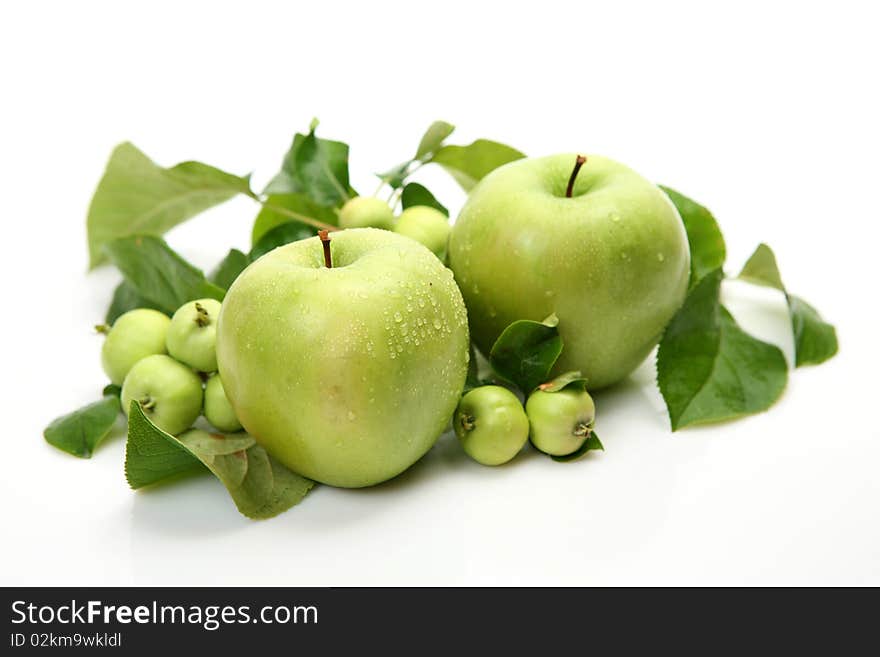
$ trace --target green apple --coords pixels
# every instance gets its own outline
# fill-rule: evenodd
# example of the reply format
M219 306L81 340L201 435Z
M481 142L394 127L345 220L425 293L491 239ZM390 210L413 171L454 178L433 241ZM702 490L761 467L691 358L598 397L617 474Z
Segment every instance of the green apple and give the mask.
M621 163L597 156L589 156L579 173L574 169L576 154L518 160L494 170L473 189L451 232L448 259L466 301L473 341L487 355L496 339L511 322L522 319L540 321L555 312L565 347L552 374L580 369L592 390L620 381L640 364L658 342L664 328L684 301L688 283L690 260L687 237L678 211L658 187ZM573 179L570 198L566 188Z
M326 261L320 237L301 240L275 249L249 266L234 282L224 300L218 326L217 357L226 394L243 426L270 454L296 472L320 482L343 487L360 487L379 483L402 472L427 452L447 425L461 395L466 376L469 346L466 310L451 272L422 245L389 231L363 228L333 232L329 241Z
M170 321L167 316L156 310L141 308L127 312L120 316L108 331L105 326L97 328L108 333L102 347L101 359L103 368L113 384L121 385L131 368L140 360L150 355L166 353L166 337Z
M453 426L456 434L465 452L479 463L492 466L508 462L518 454L529 437L529 422L521 402L510 390L500 386L487 385L472 389L462 397L454 417Z
M226 432L235 432L240 431L242 427L227 397L219 375L215 374L206 381L204 397L204 415L208 422L218 430Z
M121 405L127 416L133 399L138 402L146 415L156 426L170 434L176 435L189 428L201 413L203 394L201 379L193 370L167 355L152 355L139 361L130 371L123 382L121 394Z
M221 306L219 301L212 299L201 299L184 304L174 313L168 331L166 342L168 353L181 362L201 372L213 372L217 370L216 347L216 325Z
M441 212L433 207L425 206L411 206L401 213L394 227L394 232L411 238L423 244L441 260L445 260L447 249L447 244L451 228L448 218Z
M391 230L394 222L394 217L391 209L385 201L371 196L358 196L351 199L344 204L339 213L339 225L343 228L351 228L372 227Z
M526 412L530 426L530 438L533 445L542 452L556 456L563 456L571 454L578 450L587 439L592 431L595 419L595 406L592 397L584 390L572 386L556 392L537 390L530 395L526 403Z

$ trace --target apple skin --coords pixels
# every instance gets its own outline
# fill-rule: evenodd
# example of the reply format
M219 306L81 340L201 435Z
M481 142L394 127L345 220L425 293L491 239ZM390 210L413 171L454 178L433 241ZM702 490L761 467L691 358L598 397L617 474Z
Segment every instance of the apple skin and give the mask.
M404 235L421 243L434 253L442 262L446 259L447 245L451 228L447 216L435 208L426 206L411 206L401 212L393 229L396 233Z
M582 446L588 436L580 434L583 424L592 427L595 420L595 404L588 392L571 387L555 392L536 390L529 397L525 406L530 428L529 437L533 445L539 450L550 455L561 456L572 454Z
M452 275L428 249L409 239L381 229L365 228L331 232L332 269L325 267L320 239L310 238L277 248L253 263L238 277L226 295L219 318L217 348L218 363L226 394L244 428L274 457L293 470L316 481L340 487L361 487L380 483L402 472L427 452L447 426L463 390L470 353L466 309Z
M339 225L343 228L373 227L391 230L394 223L393 213L389 205L384 201L375 197L367 196L357 196L346 202L340 210L339 215Z
M489 466L501 465L510 461L519 453L529 437L529 420L519 399L509 390L501 386L488 385L475 388L463 396L456 411L453 423L454 430L465 452L478 463Z
M564 195L577 155L564 154L516 161L490 172L472 191L454 225L450 238L450 263L467 305L472 336L478 348L487 355L496 339L511 322L522 319L541 321L555 312L565 347L552 373L581 370L591 390L606 387L623 379L645 359L662 335L663 330L683 302L688 285L690 258L686 231L675 207L658 187L624 165L600 156L588 156L575 182L571 199Z
M215 374L207 380L204 393L204 406L203 413L206 420L219 431L226 432L236 432L241 431L242 427L225 393L219 374Z
M174 313L169 326L166 341L168 353L174 358L198 371L209 373L217 371L217 363L215 351L217 318L220 312L221 302L208 298L187 302Z
M143 410L149 419L161 429L172 435L176 435L191 427L201 413L203 398L202 382L198 375L188 367L167 355L152 355L141 360L130 370L123 383L121 393L121 406L127 417L133 399L141 402ZM148 406L144 406L143 400L147 400Z
M147 356L166 353L166 338L171 319L159 311L143 308L139 308L127 312L118 317L109 331L102 347L101 357L103 369L113 384L121 385L128 373L135 364Z

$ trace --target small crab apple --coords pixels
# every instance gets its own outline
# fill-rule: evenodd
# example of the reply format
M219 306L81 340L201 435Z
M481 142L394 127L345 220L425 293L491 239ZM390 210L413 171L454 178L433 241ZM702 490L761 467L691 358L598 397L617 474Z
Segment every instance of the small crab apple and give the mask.
M176 435L189 428L201 413L203 394L201 379L193 370L167 355L153 355L139 361L130 371L123 382L121 394L122 407L127 416L130 411L131 402L136 401L141 407L145 414L156 426L170 434Z
M394 222L394 217L391 209L387 203L375 197L369 196L357 196L346 202L339 212L339 224L341 228L357 228L370 227L391 230Z
M219 374L215 374L209 378L205 386L204 411L204 416L210 424L220 431L229 432L241 431L242 427L225 393Z
M447 244L451 228L448 218L441 212L435 208L427 206L411 206L401 213L394 227L394 232L411 238L421 243L436 255L441 261L445 259L447 250Z
M166 337L170 322L169 318L161 312L151 309L142 308L129 311L118 317L111 328L99 325L98 330L107 334L103 344L101 356L103 368L113 384L120 386L131 368L140 360L150 355L166 353Z
M217 371L216 346L216 325L221 306L220 302L213 299L201 299L184 304L174 313L168 331L166 342L168 353L176 359L198 371L211 373Z
M595 406L592 397L582 388L575 386L569 386L561 390L550 392L538 389L531 394L526 403L526 411L530 426L530 438L532 443L538 450L553 456L566 456L579 450L591 435L595 419Z
M518 454L528 439L529 433L529 421L519 399L509 390L501 386L487 385L472 389L463 396L456 411L453 422L455 432L464 450L471 458L484 465L494 466L508 462Z

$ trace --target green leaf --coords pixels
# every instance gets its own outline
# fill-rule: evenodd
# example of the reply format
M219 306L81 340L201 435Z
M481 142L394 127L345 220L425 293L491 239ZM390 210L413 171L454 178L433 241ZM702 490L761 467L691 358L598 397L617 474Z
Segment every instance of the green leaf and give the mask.
M583 377L581 371L570 371L559 375L550 381L543 383L537 386L541 391L548 392L558 392L572 385L576 385L586 391L586 387L587 379Z
M594 450L600 450L604 451L604 447L595 432L591 431L589 435L580 448L573 453L561 456L551 455L551 457L554 461L563 462L568 462L578 459L583 456L588 452Z
M103 246L116 238L134 234L148 234L161 235L171 228L207 209L223 202L238 194L252 195L249 178L236 176L199 162L187 161L168 168L159 167L131 143L125 142L115 147L90 204L87 221L90 269L104 260Z
M308 135L296 134L292 145L284 158L280 172L272 180L263 192L267 194L303 194L319 205L326 206L338 206L350 198L349 173L348 169L349 147L346 143L316 138L314 130L316 124L314 121Z
M105 245L105 251L120 271L128 284L137 295L159 310L171 314L188 301L201 298L223 299L224 290L208 281L202 271L189 264L168 246L162 238L146 235L138 235L117 239Z
M440 148L447 137L451 135L455 128L453 125L443 121L435 121L428 128L421 139L414 159L419 160L426 160Z
M726 420L767 409L781 396L787 381L787 366L783 354L776 346L765 343L745 333L718 300L723 272L718 269L703 278L690 292L683 306L667 327L659 348L657 360L657 382L667 406L673 431L691 424Z
M401 197L402 206L404 209L414 206L425 206L432 207L438 210L448 217L449 213L448 209L440 203L428 189L419 183L407 183L403 189Z
M676 191L668 187L660 186L676 207L683 221L687 234L690 247L691 265L691 285L695 284L706 275L723 266L726 258L726 248L723 236L718 223L708 209Z
M102 396L110 396L115 397L118 401L121 397L121 386L112 383L107 385L106 385L102 391Z
M250 263L248 255L236 249L231 249L227 255L217 266L213 272L209 276L211 282L224 290L228 290L231 285L238 276Z
M118 317L131 310L139 308L149 308L162 311L162 309L159 305L154 303L138 294L134 287L126 281L123 281L115 288L112 300L105 317L105 323L112 326Z
M181 474L203 471L205 466L177 440L157 427L146 417L137 401L133 399L130 409L124 469L127 481L132 489L138 489Z
M409 168L413 164L414 160L408 160L382 173L375 174L383 181L394 189L398 189L403 186L406 178L409 172Z
M254 261L266 253L280 246L303 239L314 236L316 233L315 229L307 225L296 222L288 222L275 227L266 233L252 249L249 255L250 260Z
M187 432L177 439L160 430L145 416L137 403L133 401L129 423L129 440L126 453L126 475L132 488L137 488L172 476L206 467L224 484L240 512L249 518L258 519L273 517L299 503L315 483L292 472L273 458L248 435L238 434L227 436L196 430Z
M338 221L337 213L331 208L318 205L303 194L280 194L267 197L264 205L256 217L252 231L251 240L252 245L256 245L263 236L275 227L285 223L297 222L295 215L300 215L332 225L337 225Z
M546 381L549 373L562 351L563 343L556 326L558 321L554 315L542 322L527 320L519 320L512 323L503 331L491 349L489 360L494 371L502 378L517 385L526 395L540 384Z
M470 191L482 178L495 169L514 160L525 158L524 154L513 148L497 142L483 139L479 139L466 146L447 145L440 148L433 156L430 161L441 165L449 172L465 191Z
M441 147L444 141L454 130L454 126L444 121L435 121L426 131L422 137L414 157L395 166L383 173L375 174L384 182L394 189L398 189L404 186L407 177L411 171L411 167L418 162L427 163ZM443 208L439 205L433 207Z
M761 243L747 261L739 275L740 279L756 284L773 288L782 292L786 292L778 267L774 252L768 245Z
M801 298L789 293L783 283L774 253L768 245L761 243L746 263L738 277L745 281L779 290L784 293L787 301L794 339L796 367L809 364L819 364L831 358L837 353L839 346L834 326L824 321L816 309Z
M255 444L245 450L225 455L209 455L194 447L187 445L198 456L226 487L240 512L247 517L254 519L263 519L273 517L287 510L301 501L313 486L314 482L292 472L268 454L261 446Z
M786 294L793 328L796 358L796 367L809 364L819 364L836 355L839 347L835 327L822 319L817 310L804 300L794 295Z
M75 456L89 458L97 446L110 432L120 412L119 399L112 390L105 389L102 399L79 409L67 415L57 418L48 425L44 431L44 438L50 444Z

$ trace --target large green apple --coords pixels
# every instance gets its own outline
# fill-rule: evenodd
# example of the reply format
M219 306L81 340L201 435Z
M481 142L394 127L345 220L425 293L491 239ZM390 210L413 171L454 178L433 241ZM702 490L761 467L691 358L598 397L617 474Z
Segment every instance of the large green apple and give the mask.
M621 163L598 156L589 156L579 172L575 171L576 154L518 160L493 171L474 188L453 227L449 247L450 263L467 304L472 338L485 355L506 326L517 319L543 320L554 312L559 319L559 330L565 346L553 373L580 369L592 390L608 386L627 376L657 344L664 328L684 300L689 276L689 251L686 233L675 207L658 187Z
M327 268L321 241L316 237L279 247L254 262L237 278L224 299L218 325L217 356L225 392L244 428L279 461L298 473L324 483L344 487L362 487L382 482L402 472L427 452L445 428L459 401L466 377L469 344L466 309L451 272L424 246L397 234L371 227L332 232L329 246L333 266Z

